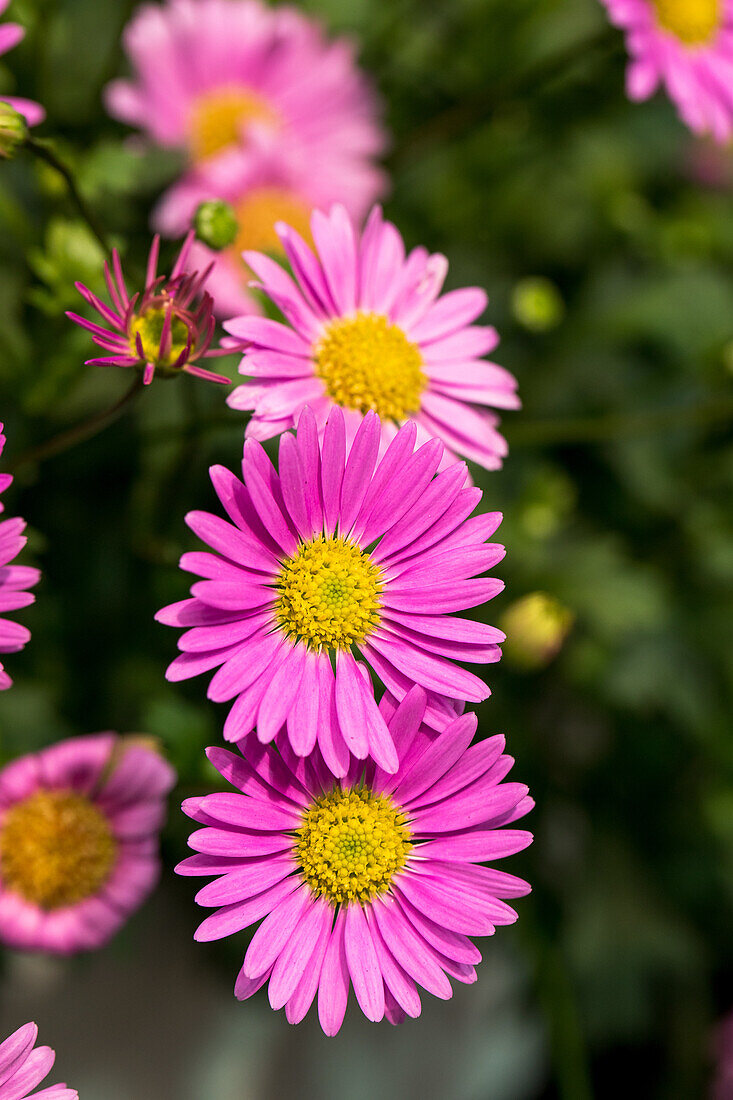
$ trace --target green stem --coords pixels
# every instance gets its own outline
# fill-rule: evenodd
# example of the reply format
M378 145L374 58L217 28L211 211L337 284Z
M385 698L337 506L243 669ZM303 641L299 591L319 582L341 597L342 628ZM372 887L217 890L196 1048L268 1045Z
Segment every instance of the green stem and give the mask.
M143 373L137 373L134 382L127 392L110 407L92 415L91 417L72 427L63 431L45 442L24 452L8 465L9 470L14 471L26 465L39 462L64 452L96 435L113 422L117 420L141 389L143 385Z
M64 180L70 196L82 218L85 222L107 256L110 256L110 247L104 231L83 197L69 168L57 155L49 143L32 137L27 139L25 146L31 153L56 171Z
M513 103L536 91L580 62L615 48L618 43L618 33L612 28L607 27L590 37L571 44L547 58L541 60L528 70L516 77L507 79L470 100L461 101L441 111L413 130L401 143L392 161L391 167L408 160L440 142L454 139L475 125L484 121L496 112L498 107Z

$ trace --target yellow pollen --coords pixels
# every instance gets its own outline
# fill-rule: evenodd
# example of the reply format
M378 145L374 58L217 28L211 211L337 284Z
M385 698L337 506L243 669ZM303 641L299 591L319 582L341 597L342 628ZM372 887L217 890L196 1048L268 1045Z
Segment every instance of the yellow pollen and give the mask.
M232 250L238 260L242 251L248 250L285 255L274 227L278 221L284 222L297 231L306 241L310 241L310 219L311 207L296 194L283 187L271 187L255 188L234 207L238 223L238 234Z
M291 638L304 641L311 649L347 649L355 642L361 642L379 623L381 572L368 555L346 539L321 535L301 545L295 555L284 562L277 584L276 616L281 627Z
M189 142L193 159L197 162L201 162L233 145L241 143L243 129L247 123L258 122L274 125L278 122L278 114L266 101L256 94L241 88L221 88L201 95L194 105L189 121Z
M320 798L304 813L302 826L297 832L297 854L306 881L316 896L324 895L334 903L345 904L354 901L365 903L388 890L393 877L404 867L412 845L405 815L386 795L375 795L366 788L336 789Z
M722 23L722 0L653 0L659 26L672 34L687 46L698 46L708 43L720 28Z
M337 405L365 412L373 409L384 419L400 421L420 410L420 397L427 382L419 348L407 338L403 331L385 317L376 313L359 312L355 316L339 319L330 324L314 349L316 373L324 381L328 394Z
M8 809L0 828L0 874L4 887L47 911L74 904L95 894L108 878L115 863L116 844L106 819L89 799L72 791L40 790Z
M160 357L160 344L166 313L164 308L153 306L134 319L130 327L129 343L132 354L137 358L138 352L136 337L138 333L141 339L145 362L154 364L159 367L170 368L177 360L186 347L189 329L185 322L178 316L172 317L171 334L171 347L166 355Z

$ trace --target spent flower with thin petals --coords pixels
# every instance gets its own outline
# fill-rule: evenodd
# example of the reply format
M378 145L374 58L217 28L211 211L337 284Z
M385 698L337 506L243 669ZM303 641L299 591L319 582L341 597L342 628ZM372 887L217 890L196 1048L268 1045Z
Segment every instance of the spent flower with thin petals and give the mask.
M36 1097L46 1100L78 1100L78 1092L61 1084L45 1087L39 1092L30 1092L45 1079L55 1062L55 1052L47 1046L37 1047L38 1029L36 1023L30 1022L19 1028L0 1044L0 1100L31 1100Z
M11 762L0 771L0 943L10 948L64 954L100 948L112 937L151 892L161 872L158 835L166 814L165 800L175 781L175 773L168 763L140 737L121 737L111 732L70 739Z
M234 990L239 999L248 998L267 982L271 1007L284 1008L290 1023L302 1021L317 994L320 1024L327 1035L336 1035L343 1021L351 985L365 1017L395 1024L421 1013L419 986L443 1000L452 997L451 979L473 984L481 954L469 936L491 936L497 926L514 923L518 914L505 900L528 894L530 884L510 874L480 864L519 852L532 841L530 832L506 828L533 808L526 785L503 781L513 764L499 735L471 745L477 721L473 713L456 717L437 734L421 725L427 695L416 685L396 708L386 699L380 704L401 760L396 774L354 761L342 780L335 780L317 750L303 762L284 741L280 752L249 737L241 746L241 757L223 748L208 749L209 760L238 792L187 799L183 810L202 826L188 841L196 853L176 868L183 875L216 877L197 894L198 903L217 910L200 925L195 938L204 942L230 936L261 921L248 947Z
M6 518L0 522L0 613L19 610L33 603L36 597L27 590L40 581L40 571L34 567L15 565L14 560L28 540L24 534L26 523L22 518ZM0 654L21 651L30 639L30 632L25 626L0 616ZM0 663L0 691L8 688L13 684L11 679ZM12 482L12 475L0 472L0 495ZM3 433L3 424L0 422L0 456L4 448L6 439ZM5 509L0 500L0 514Z
M502 581L481 575L504 557L504 547L487 541L502 520L499 513L470 516L483 494L469 484L465 463L453 463L439 473L444 447L434 438L415 450L417 427L411 420L400 429L379 460L382 426L373 411L363 417L349 450L342 410L333 408L320 441L314 413L303 410L296 434L285 432L280 441L278 474L257 440L245 441L241 481L223 466L211 467L212 482L230 522L205 512L190 512L186 523L212 550L184 554L180 566L201 578L192 585L191 597L158 612L161 623L186 628L178 643L182 652L167 670L169 680L181 680L217 669L209 685L208 697L220 702L234 700L223 730L226 740L237 741L256 727L262 742L272 741L283 726L297 755L307 756L317 743L334 775L346 775L351 753L361 760L370 756L390 772L399 764L390 732L375 701L370 668L399 701L416 682L431 692L427 720L439 724L454 713L454 698L477 702L490 695L486 682L456 662L484 664L499 660L504 633L488 625L451 614L483 603L503 589Z
M230 380L225 376L208 371L198 364L201 359L219 354L210 347L215 329L212 297L204 288L211 268L190 272L187 267L195 234L192 230L186 238L169 276L158 275L159 237L154 238L149 254L144 289L129 296L118 251L113 249L111 266L105 261L104 272L111 304L106 304L82 283L75 284L79 293L102 316L103 326L67 311L68 318L91 332L94 342L110 354L88 360L88 364L139 369L146 385L151 383L156 373L164 377L172 377L182 372L217 383L227 384Z

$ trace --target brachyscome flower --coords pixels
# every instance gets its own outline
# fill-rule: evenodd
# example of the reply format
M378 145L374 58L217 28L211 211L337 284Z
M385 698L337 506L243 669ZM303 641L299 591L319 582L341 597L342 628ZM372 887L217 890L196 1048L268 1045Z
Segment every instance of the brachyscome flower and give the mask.
M21 97L3 95L0 99L9 104L24 117L29 126L35 126L45 119L45 110L41 105L35 102ZM0 56L11 50L23 39L25 32L23 27L15 23L2 23L0 27ZM0 0L0 16L4 13L11 0Z
M407 257L398 231L375 207L360 237L343 207L337 204L328 215L315 211L310 224L318 259L291 225L278 225L277 230L295 276L295 282L269 257L248 251L243 257L260 279L259 287L286 316L288 326L248 315L230 320L224 327L247 347L239 369L252 380L234 390L227 400L233 408L253 411L246 434L264 440L293 424L306 403L312 407L321 431L332 406L343 408L349 440L370 409L381 417L385 443L392 439L399 425L412 417L417 423L421 438L439 437L451 452L470 458L489 469L500 467L507 444L496 429L497 417L479 406L518 408L515 380L504 368L479 358L499 343L495 329L470 324L485 309L487 297L480 288L463 288L438 297L448 268L446 259L416 247Z
M31 1092L49 1073L55 1062L55 1053L50 1047L35 1047L39 1031L36 1024L31 1022L18 1029L0 1044L0 1100L24 1100L35 1097L45 1100L78 1100L78 1092L61 1084L46 1087L39 1092Z
M687 127L698 133L709 132L719 143L728 141L733 133L733 0L602 0L608 11L611 22L624 29L631 61L627 73L627 93L632 100L644 100L652 94L663 83Z
M200 925L195 938L203 942L229 936L262 920L246 952L234 993L242 1000L269 981L269 1003L295 1024L305 1016L317 993L320 1024L328 1036L340 1030L351 984L366 1018L397 1023L422 1011L418 986L445 1000L453 995L449 978L474 983L481 954L468 937L492 935L496 926L513 923L518 915L503 899L523 896L531 888L522 879L478 864L516 853L531 843L530 833L506 828L529 811L533 804L523 784L502 782L514 761L503 753L504 738L497 736L469 747L477 723L472 713L453 720L437 737L420 725L426 693L414 686L389 721L401 764L396 774L354 761L343 780L334 780L318 751L302 762L284 742L281 753L250 738L242 746L244 759L222 748L207 751L211 762L238 791L188 799L183 810L203 827L188 840L196 853L177 867L179 874L218 876L197 894L198 903L218 909Z
M134 70L133 80L117 80L107 89L107 105L112 115L144 130L155 144L185 149L191 166L206 167L219 155L236 148L243 156L257 159L262 140L279 143L310 172L336 181L347 206L365 207L384 189L384 176L374 163L386 144L373 87L355 64L353 46L345 40L328 41L319 23L289 5L273 7L258 0L171 0L163 5L143 4L124 33L124 45Z
M154 239L149 253L144 290L129 297L118 252L112 249L112 268L105 262L104 269L111 305L107 305L80 282L75 284L80 294L101 315L106 327L87 320L73 312L66 312L69 318L91 332L95 343L111 354L87 360L87 364L136 368L142 371L144 384L149 384L156 373L169 377L181 372L226 385L230 381L226 376L215 374L198 365L199 360L217 353L209 350L215 328L212 298L204 289L210 270L188 272L188 266L194 235L192 230L186 238L169 277L157 274L159 236Z
M37 584L40 578L40 571L32 567L11 564L28 541L24 533L26 523L22 518L0 520L0 614L24 608L34 602L35 596L26 590ZM27 627L0 616L0 653L14 653L24 648L31 636ZM13 681L0 663L0 691L9 688ZM12 475L0 473L0 495L12 482ZM4 424L0 423L0 456L4 448L6 437L2 432ZM0 514L5 509L0 500Z
M469 518L482 493L467 485L466 465L455 463L438 475L444 447L435 439L415 450L416 424L407 422L378 461L382 426L374 412L364 416L347 457L344 415L335 407L319 442L316 420L308 408L301 415L296 435L285 432L280 441L278 475L258 442L246 440L242 466L244 484L222 466L211 467L212 482L231 523L205 512L188 513L187 524L214 552L184 554L181 567L199 576L188 599L159 611L158 621L187 629L178 642L183 652L168 668L169 680L182 680L217 668L207 694L215 701L235 700L225 723L224 738L237 741L256 726L261 742L271 741L284 725L296 754L307 757L317 743L335 775L346 774L350 752L360 759L371 756L387 771L399 765L391 735L377 707L369 674L356 658L356 652L400 701L415 682L432 692L427 718L439 723L454 710L446 699L483 700L490 692L483 681L455 663L498 661L503 634L490 626L450 614L484 603L503 588L502 581L478 576L504 557L504 547L485 543L501 521L498 512Z
M106 943L150 894L160 874L158 834L166 814L165 798L175 783L175 773L159 754L134 737L122 738L112 732L65 740L41 751L15 760L0 771L0 943L12 948L62 954L98 948Z

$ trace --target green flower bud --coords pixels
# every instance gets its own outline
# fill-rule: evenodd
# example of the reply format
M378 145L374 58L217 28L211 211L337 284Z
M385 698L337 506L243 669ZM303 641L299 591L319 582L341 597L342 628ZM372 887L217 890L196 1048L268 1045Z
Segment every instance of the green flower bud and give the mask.
M25 118L14 108L4 101L0 101L0 158L11 159L15 154L16 150L24 144L28 136L28 128Z
M504 646L504 654L510 662L524 669L539 669L548 664L559 651L574 622L574 614L551 595L541 592L534 592L515 601L506 610L499 624L507 636Z
M220 251L230 246L235 242L238 230L238 223L235 215L230 205L222 200L210 200L201 203L196 209L193 220L193 225L197 239L215 251Z
M543 277L529 277L516 284L512 297L512 306L514 315L521 325L533 331L546 331L558 325L564 314L564 304L557 288L551 281Z

